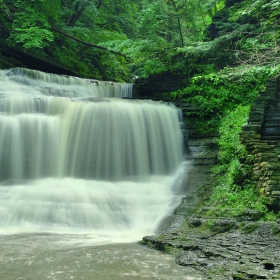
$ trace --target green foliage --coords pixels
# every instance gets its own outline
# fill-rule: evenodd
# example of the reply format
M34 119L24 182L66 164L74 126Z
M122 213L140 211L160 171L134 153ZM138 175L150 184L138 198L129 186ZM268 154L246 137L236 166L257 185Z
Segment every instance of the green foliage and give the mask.
M219 128L219 132L220 136L218 140L219 148L219 163L224 166L225 164L229 166L229 172L231 175L242 168L242 164L240 162L240 158L244 162L250 163L253 159L252 156L247 153L245 146L240 143L239 133L241 130L242 125L246 124L250 108L249 106L238 106L235 110L228 113L222 120L221 124ZM238 171L238 175L243 172Z
M269 212L265 214L264 220L272 222L275 222L279 221L280 216L280 212L277 213L273 212Z
M241 223L240 227L241 231L247 234L249 234L253 232L258 228L258 224L256 223Z
M246 0L233 6L228 10L230 23L240 24L244 22L244 21L253 22L255 26L254 30L241 33L235 47L237 55L241 64L248 64L256 66L267 66L271 65L276 66L280 64L279 55L279 46L280 42L279 37L279 28L280 4L278 0Z
M219 221L213 220L208 220L207 224L206 225L210 230L216 233L220 233L227 232L235 228L236 226L235 222L231 222L221 223Z
M235 110L238 105L242 105L244 106L250 104L259 91L264 90L266 81L269 77L273 76L279 71L278 68L255 67L251 68L225 68L217 73L209 67L205 71L206 73L210 71L209 74L195 76L191 80L191 84L187 87L178 91L171 93L171 97L176 100L180 100L189 103L193 103L199 105L200 109L199 114L200 120L197 124L203 132L207 133L207 132L218 129L221 119L225 116L227 112Z
M272 232L275 236L276 235L280 236L280 227L278 223L274 223L273 225L272 223L271 230L272 228Z
M3 38L9 46L16 47L20 46L30 50L26 52L31 54L36 53L37 57L41 57L72 69L81 76L119 81L130 80L129 71L126 60L122 57L118 57L92 47L86 47L81 43L67 37L59 33L54 33L54 27L77 38L96 45L109 40L127 40L126 35L122 33L120 21L124 17L118 17L115 10L119 9L119 14L124 13L126 8L131 7L132 3L128 1L121 3L109 5L109 9L103 8L102 2L109 4L114 1L107 0L102 1L76 0L78 1L58 0L41 0L37 1L33 0L29 1L15 0L5 0L0 2L0 10L1 12L0 21L5 28L1 29L0 32ZM105 28L102 26L105 21L109 21ZM118 23L114 22L118 18ZM72 24L70 27L70 20Z
M228 19L231 21L235 21L241 18L245 15L249 15L256 16L260 17L261 21L266 21L267 23L274 22L276 18L279 14L279 10L280 4L278 0L257 0L259 1L251 0L245 0L247 1L243 1L239 4L234 6L230 9L231 17ZM266 20L269 19L269 21Z
M47 45L47 41L50 42L54 40L54 37L52 33L48 30L44 29L34 26L35 27L23 28L15 28L14 30L16 33L11 34L11 39L15 41L14 42L18 43L22 43L24 48L42 48L46 46Z
M17 43L21 44L26 48L42 48L48 45L48 42L52 42L54 40L54 36L50 30L50 23L58 19L59 15L59 4L58 0L54 0L48 1L44 0L36 1L32 0L28 3L25 1L17 0L14 4L16 12L13 13L13 20L12 31L10 35L9 41L12 43Z
M213 81L217 83L221 76L213 71L212 74L219 77L210 77L211 73L205 69L214 63L217 69L221 69L227 64L232 64L239 60L248 62L255 50L264 51L266 56L274 46L279 44L279 35L276 27L272 27L278 22L279 11L279 1L258 0L260 1L247 0L223 10L226 0L158 0L154 1L144 0L124 0L120 1L106 0L48 0L29 1L17 0L0 0L0 21L3 27L9 38L8 42L13 45L19 45L34 51L41 49L41 55L54 53L53 46L57 49L74 45L79 51L84 48L80 43L72 44L63 35L54 33L52 27L57 28L71 35L90 43L101 45L123 52L130 58L129 66L134 74L141 77L146 77L168 71L182 76L186 83L195 75L206 76L198 81L193 80L189 88L192 92L206 90L213 96L212 87L206 85ZM105 67L112 65L114 69L105 71L110 72L108 76L120 80L124 73L127 74L127 63L124 59L114 58L108 54L93 58L78 54L71 58L66 59L63 53L59 51L60 55L53 55L62 63L77 59L78 69L83 73L103 71ZM224 105L233 91L226 86L223 89L219 81L218 95L224 94L225 102L219 102L217 98L213 97L211 102L213 106L208 107L204 103L204 97L197 96L196 100L206 111L206 115ZM226 13L230 20L219 18L211 26L219 30L218 35L212 40L205 42L213 16ZM280 56L273 52L269 60L261 59L266 62L265 66L280 64L273 59ZM89 55L101 54L97 51L86 51ZM256 30L263 33L260 37L255 34ZM120 67L121 75L118 75L117 67ZM209 64L209 58L216 62ZM71 55L76 52L69 49ZM104 60L113 59L112 63ZM95 65L89 65L93 60ZM212 120L214 126L217 121Z
M167 47L163 39L159 38L156 40L151 40L147 39L139 40L129 40L131 39L124 40L118 40L103 42L102 45L109 47L112 49L123 53L129 57L130 67L134 75L142 77L147 77L151 75L158 74L164 72L168 70L168 58L166 54Z
M210 197L210 204L228 211L221 213L233 216L239 216L247 209L257 209L263 213L267 213L267 209L259 198L258 194L255 191L255 187L250 182L250 178L252 170L252 156L247 153L245 148L239 141L239 133L243 124L245 124L248 117L249 110L249 106L244 106L240 105L235 110L231 111L222 119L219 131L220 135L218 142L220 150L219 155L219 164L213 168L213 172L215 175L216 184Z
M171 0L167 1L163 0L150 1L144 0L138 15L137 22L138 32L140 36L151 39L158 36L163 38L174 46L181 46L194 41L200 41L204 36L204 31L207 25L211 22L214 11L222 8L224 4L224 1L198 0L186 1L188 0Z

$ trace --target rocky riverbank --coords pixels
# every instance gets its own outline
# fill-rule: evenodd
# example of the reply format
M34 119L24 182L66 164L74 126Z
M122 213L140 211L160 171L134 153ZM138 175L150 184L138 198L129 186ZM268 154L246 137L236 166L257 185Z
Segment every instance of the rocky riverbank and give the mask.
M159 250L174 254L176 263L183 266L189 267L191 274L195 270L202 279L208 279L223 280L232 279L236 280L259 279L280 279L280 226L278 223L256 222L249 212L248 216L241 219L209 219L203 218L196 214L186 220L181 228L170 231L158 236L143 237L143 243Z
M144 237L142 243L158 250L173 254L177 264L189 268L190 275L197 275L197 279L230 280L269 279L280 279L280 224L275 222L260 222L261 213L255 210L248 210L240 217L222 217L219 209L203 207L211 189L211 168L216 164L218 148L215 142L215 137L203 138L196 137L189 141L187 158L192 164L187 177L184 191L186 195L170 217L168 217L161 227L162 233L158 236L150 236Z
M255 210L247 210L240 216L241 211L237 211L239 216L234 216L233 212L227 214L224 209L207 208L205 206L213 185L211 169L217 163L218 147L215 139L220 136L214 133L205 138L190 126L186 130L189 137L187 143L187 158L192 164L185 181L183 192L185 196L172 215L168 217L161 227L162 231L160 235L144 237L142 243L158 250L174 254L176 263L189 268L190 275L196 272L198 279L233 280L266 279L280 279L280 222L265 222L261 220L263 214ZM256 191L261 191L271 203L269 204L271 209L279 209L279 201L277 196L279 191L279 156L280 136L278 127L280 102L278 83L269 83L266 92L260 94L251 108L251 112L248 123L240 134L242 140L254 157L252 181L257 185ZM183 113L196 112L197 108L187 105L181 106Z

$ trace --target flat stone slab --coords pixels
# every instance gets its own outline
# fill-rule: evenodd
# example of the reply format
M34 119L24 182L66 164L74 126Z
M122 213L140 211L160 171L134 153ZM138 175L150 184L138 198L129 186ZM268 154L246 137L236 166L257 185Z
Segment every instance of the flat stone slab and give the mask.
M271 229L273 224L269 223L242 222L244 223L243 231L239 224L239 230L234 229L221 233L212 232L203 227L203 220L195 219L193 217L185 228L156 237L145 237L144 242L153 246L158 249L165 250L165 248L172 248L175 255L176 264L198 271L201 275L202 279L210 279L214 280L221 279L225 280L240 279L248 280L249 279L280 279L280 237L277 235L273 235ZM248 233L248 228L254 229L251 233ZM228 224L229 220L224 220L225 224ZM204 224L210 221L204 220ZM219 222L222 224L223 219Z

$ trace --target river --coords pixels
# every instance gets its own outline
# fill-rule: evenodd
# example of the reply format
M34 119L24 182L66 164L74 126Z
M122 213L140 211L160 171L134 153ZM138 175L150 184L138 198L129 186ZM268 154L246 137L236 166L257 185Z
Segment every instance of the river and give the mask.
M140 279L151 280L177 280L181 279L190 280L197 280L202 279L197 276L190 274L190 271L183 267L176 265L173 256L147 248L136 243L120 244L107 244L96 246L90 245L90 237L86 236L43 234L20 234L18 235L8 235L0 236L0 279L16 279L29 280L33 279L40 280L44 279L61 280L67 279L104 280L136 280Z

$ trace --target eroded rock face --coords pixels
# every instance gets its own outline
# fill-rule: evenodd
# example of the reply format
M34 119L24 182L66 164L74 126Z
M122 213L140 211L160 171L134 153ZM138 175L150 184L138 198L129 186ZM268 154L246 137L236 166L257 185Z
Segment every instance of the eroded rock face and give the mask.
M208 275L215 274L211 279L217 279L217 276L223 279L235 279L237 274L242 274L244 279L278 279L279 260L279 239L271 237L269 230L265 224L259 224L257 230L253 233L248 234L238 231L225 234L221 234L209 236L197 236L193 237L198 249L194 251L195 255L194 260L196 260L195 265L203 268L202 271ZM176 257L176 262L182 265L188 265L185 260L188 255L189 251L183 252Z

